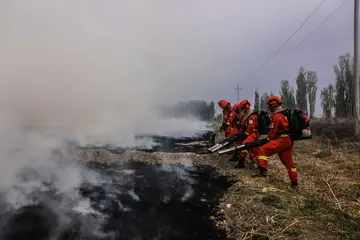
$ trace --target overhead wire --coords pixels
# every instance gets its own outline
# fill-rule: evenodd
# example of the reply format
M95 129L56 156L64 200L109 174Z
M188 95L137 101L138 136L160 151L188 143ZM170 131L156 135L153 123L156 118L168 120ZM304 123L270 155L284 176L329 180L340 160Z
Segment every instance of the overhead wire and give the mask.
M281 50L293 37L304 25L313 15L325 2L327 0L322 0L312 12L307 17L296 30L280 47L266 62L262 65L254 75L261 71L274 57L278 54Z
M326 18L312 31L292 50L294 51L304 42L315 32L329 19L339 10L341 9L341 7L349 0L344 0L336 9L329 14L327 18Z

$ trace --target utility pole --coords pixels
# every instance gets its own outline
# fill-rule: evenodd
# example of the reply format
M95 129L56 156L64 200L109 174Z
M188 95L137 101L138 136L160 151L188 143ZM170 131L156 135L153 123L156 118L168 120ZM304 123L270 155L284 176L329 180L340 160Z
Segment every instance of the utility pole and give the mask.
M237 85L237 87L235 89L237 92L237 102L239 102L239 94L240 90L241 90L243 89L239 87L239 85Z
M354 82L355 88L354 86L355 96L355 107L354 111L355 123L355 133L356 137L360 137L360 86L359 71L358 44L358 39L359 29L358 25L359 21L359 0L354 0Z

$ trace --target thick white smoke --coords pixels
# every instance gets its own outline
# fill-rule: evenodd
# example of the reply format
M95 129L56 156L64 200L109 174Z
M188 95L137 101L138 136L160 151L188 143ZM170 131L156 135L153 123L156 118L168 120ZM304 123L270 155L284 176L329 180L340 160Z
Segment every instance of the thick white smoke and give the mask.
M201 121L186 119L164 119L159 115L158 106L176 103L181 100L202 99L201 93L211 76L216 78L218 59L210 58L209 51L213 53L216 48L207 45L201 34L194 35L198 30L190 27L189 21L184 21L171 13L177 12L177 6L166 1L151 2L147 1L97 1L93 0L63 1L35 0L31 1L6 1L0 3L0 165L0 194L10 207L16 208L36 202L40 199L45 202L63 219L61 226L65 227L72 223L65 213L72 211L79 211L85 214L96 212L90 205L87 199L82 199L78 190L83 181L98 183L105 180L89 170L78 165L66 156L61 160L54 160L52 149L61 147L65 141L74 141L82 145L91 144L108 144L124 146L139 144L151 147L152 142L135 142L134 134L190 135L206 128ZM49 183L58 192L62 194L63 200L57 201L45 198ZM178 174L173 180L180 179L192 180L180 169L170 169ZM182 201L186 201L193 193L190 181ZM99 215L93 225L99 227L104 219ZM141 201L130 189L129 194L135 199Z
M204 127L201 122L179 119L161 119L156 110L158 105L175 103L192 95L200 87L205 80L206 69L196 57L204 51L198 49L199 45L192 43L201 41L193 36L192 31L185 31L188 25L170 14L176 10L176 5L169 4L165 1L159 1L155 4L145 1L138 2L130 1L57 1L36 0L32 1L7 1L0 3L0 106L1 118L0 122L1 164L0 184L5 186L11 183L14 173L27 164L45 164L51 148L60 146L64 140L76 141L81 144L102 144L133 145L135 133L154 133L170 135L183 133L190 134ZM206 53L201 59L206 61Z
M191 89L199 83L192 73L195 67L186 62L191 55L185 55L184 50L191 52L187 44L191 38L178 39L176 35L179 23L165 22L169 15L161 11L167 9L159 4L155 6L145 2L139 4L132 1L63 1L59 2L39 0L29 2L20 2L2 3L1 9L0 72L1 85L0 92L0 108L2 115L11 121L15 119L21 127L51 131L53 135L65 139L73 139L89 143L102 141L117 143L129 144L133 133L140 132L168 132L182 130L196 130L200 124L183 121L168 122L159 118L154 108L159 104L174 103L183 98L187 89Z

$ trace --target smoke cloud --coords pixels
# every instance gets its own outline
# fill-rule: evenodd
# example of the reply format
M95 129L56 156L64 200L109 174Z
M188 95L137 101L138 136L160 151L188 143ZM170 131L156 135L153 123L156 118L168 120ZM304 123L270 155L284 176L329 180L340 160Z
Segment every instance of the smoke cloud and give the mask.
M188 119L162 119L157 110L159 105L173 104L188 98L198 99L209 74L207 70L212 69L212 74L216 73L217 60L209 57L215 42L204 44L204 39L185 17L173 16L179 6L165 1L158 1L154 4L147 1L58 1L36 0L33 1L5 1L0 3L0 156L1 160L0 191L9 193L8 202L13 202L14 206L26 204L26 197L35 184L20 183L27 191L20 193L12 188L19 182L19 173L28 167L36 168L41 179L53 178L54 183L60 190L74 194L69 189L77 188L84 178L75 168L63 168L52 160L52 149L61 147L64 141L75 141L81 144L110 144L128 146L135 145L134 134L190 134L205 128L202 122Z
M180 30L181 22L171 17L171 12L175 7L160 1L154 5L146 2L136 3L132 1L64 1L60 3L54 1L37 0L29 2L20 2L2 3L1 9L0 76L1 80L0 107L2 113L12 124L15 120L18 126L26 129L33 128L51 133L64 139L75 139L79 141L108 141L125 143L135 132L167 132L180 128L197 129L199 125L180 122L161 122L155 110L156 105L174 103L188 96L187 91L201 85L202 81L195 77L205 69L198 69L191 59L195 45L190 45L193 39L191 33Z

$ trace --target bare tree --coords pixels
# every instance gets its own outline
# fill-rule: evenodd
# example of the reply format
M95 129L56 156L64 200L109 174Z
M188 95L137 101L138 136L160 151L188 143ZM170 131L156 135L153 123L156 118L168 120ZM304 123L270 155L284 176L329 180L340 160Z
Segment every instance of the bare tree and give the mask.
M335 89L333 85L329 83L328 87L324 88L321 92L321 96L320 94L321 100L321 104L323 112L325 118L330 118L334 109L335 105Z
M260 100L260 108L262 109L266 109L267 107L266 102L269 97L269 94L265 92L261 97Z
M354 107L355 97L353 91L353 85L354 87L353 78L354 68L353 63L353 59L350 54L346 54L339 57L338 63L334 66L334 70L336 77L336 86L335 84L336 92L336 98L335 113L336 117L349 117L353 116L354 111Z
M297 85L296 98L297 106L303 110L306 111L308 111L307 106L307 88L306 84L305 71L303 67L300 67L300 68L296 81Z
M255 110L260 110L260 97L258 89L256 89L255 92L254 107Z
M281 88L280 92L279 92L285 107L286 108L290 109L294 109L296 105L296 103L294 95L294 89L292 88L290 88L289 81L287 80L282 80L281 83Z
M307 89L308 99L310 111L310 117L312 118L315 112L316 101L317 83L317 73L314 71L309 71L307 72L306 73L306 79Z

